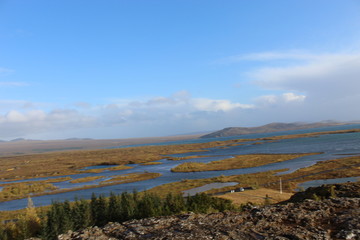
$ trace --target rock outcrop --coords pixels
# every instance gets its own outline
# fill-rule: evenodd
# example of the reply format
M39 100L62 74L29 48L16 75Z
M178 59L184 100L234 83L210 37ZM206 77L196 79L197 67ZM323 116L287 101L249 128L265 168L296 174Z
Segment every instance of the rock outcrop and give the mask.
M107 240L124 239L194 239L198 240L205 239L275 239L279 240L292 239L360 239L360 198L334 198L321 201L309 200L298 203L288 203L284 205L279 205L267 206L259 208L255 207L250 207L242 212L232 212L205 214L196 214L192 213L180 215L164 217L156 217L145 219L128 221L121 223L109 223L102 228L95 227L89 228L79 232L71 232L59 236L60 240L81 239Z

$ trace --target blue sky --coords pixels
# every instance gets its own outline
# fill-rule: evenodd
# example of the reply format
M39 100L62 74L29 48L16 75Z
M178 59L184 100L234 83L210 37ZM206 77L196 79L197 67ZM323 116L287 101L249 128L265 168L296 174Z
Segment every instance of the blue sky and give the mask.
M255 126L273 122L284 122L334 120L343 121L360 120L360 109L357 105L360 101L360 1L304 0L299 1L277 0L272 1L154 0L109 0L105 1L89 0L70 1L24 0L0 0L0 139L10 139L20 137L42 139L53 139L75 137L110 138L150 137L220 129L231 126Z

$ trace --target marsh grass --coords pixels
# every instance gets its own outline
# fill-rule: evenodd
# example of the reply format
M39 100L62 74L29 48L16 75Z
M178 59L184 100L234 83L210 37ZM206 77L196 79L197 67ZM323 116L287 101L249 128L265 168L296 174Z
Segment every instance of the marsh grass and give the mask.
M174 157L170 156L172 157L168 156L166 157L168 160L175 161L187 160L190 159L199 158L210 157L208 156L192 155L193 156L179 157Z
M157 161L162 159L167 155L183 153L195 151L197 152L202 150L202 148L207 148L216 146L220 143L209 142L211 143L199 144L167 145L163 146L151 146L133 147L117 149L91 150L84 150L36 154L17 156L5 157L1 157L0 176L2 180L16 180L41 177L55 176L77 174L80 169L91 166L95 166L105 162L110 162L113 164L122 165L122 167L113 167L106 170L119 170L129 168L124 164L140 164ZM96 172L105 170L92 169L84 172Z
M132 147L116 149L90 150L76 150L61 152L56 152L15 156L1 157L0 176L0 180L18 179L16 180L40 177L56 176L76 174L78 170L86 167L98 165L105 162L119 165L123 165L131 163L135 163L139 164L156 161L173 154L192 152L207 151L207 148L218 147L226 147L232 144L239 144L251 141L263 141L263 142L294 138L307 137L312 137L327 134L332 134L360 132L360 129L347 130L289 135L279 136L267 138L249 139L239 139L224 141L217 141L204 143L173 145Z
M87 177L71 180L70 183L81 183L88 182L96 180L103 178L102 176L89 176L91 177Z
M133 167L123 165L119 165L117 166L105 168L90 169L86 170L80 170L77 172L84 173L100 173L104 171L114 171L121 170L132 169Z
M47 191L51 191L57 189L53 184L44 182L34 182L28 183L24 182L26 183L16 183L5 185L0 193L0 202L5 201L23 198L27 197L29 194L40 193Z
M210 163L189 162L181 164L171 169L172 172L186 172L209 171L214 171L236 169L245 168L256 167L273 163L285 161L304 156L315 154L314 152L309 154L259 154L243 155L239 155L233 158L209 162Z
M167 193L181 193L181 191L198 187L215 182L239 182L238 186L227 187L220 189L207 191L207 193L213 193L227 191L241 186L242 187L252 186L261 190L266 186L265 194L259 194L260 197L267 194L272 198L271 191L279 192L279 176L274 175L288 169L283 169L281 170L241 175L225 176L221 176L212 178L191 180L185 179L181 181L162 185L155 187L147 191L149 193L153 192L165 197ZM298 183L312 180L359 176L360 156L355 156L320 162L319 162L312 166L300 169L292 173L281 175L284 183L284 192L291 194L296 187ZM26 211L25 210L7 211L0 211L0 220L13 219L22 214ZM36 208L39 213L46 211L49 207L47 206ZM100 186L118 184L119 182L103 184ZM96 188L94 188L94 192L96 192ZM264 202L263 198L260 202ZM89 187L87 188L93 188L94 186Z
M156 178L161 176L161 174L159 173L130 173L128 174L120 175L112 178L108 180L102 181L101 184L106 183L120 183L118 182L125 183L134 182L138 181L142 181L151 179Z
M205 179L184 180L177 182L170 183L155 187L149 190L165 196L167 192L178 193L183 191L215 182L238 182L238 185L210 190L205 192L211 194L227 191L241 187L251 187L256 189L263 187L279 191L279 181L280 177L275 174L289 170L287 169L279 170L255 173L227 176L222 176ZM318 162L312 166L300 169L292 173L281 175L283 188L283 192L292 192L297 188L297 184L311 180L350 177L355 177L359 176L360 156L350 157Z
M142 165L158 165L163 163L160 162L149 162L145 163L140 164Z

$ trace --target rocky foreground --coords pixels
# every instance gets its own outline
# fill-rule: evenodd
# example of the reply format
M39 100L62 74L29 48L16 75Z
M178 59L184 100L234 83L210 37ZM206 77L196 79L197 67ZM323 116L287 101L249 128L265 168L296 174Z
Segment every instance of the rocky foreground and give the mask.
M349 194L339 193L339 195L347 197L330 198L320 201L306 199L301 202L290 202L283 205L274 205L262 207L248 207L242 212L232 212L205 214L196 214L192 213L166 217L157 217L139 220L134 220L121 223L109 223L102 228L95 227L89 228L79 232L71 232L59 236L60 240L81 239L107 240L112 239L204 239L276 239L280 240L291 239L360 239L360 209L359 184L354 185L349 185L352 190L356 189Z

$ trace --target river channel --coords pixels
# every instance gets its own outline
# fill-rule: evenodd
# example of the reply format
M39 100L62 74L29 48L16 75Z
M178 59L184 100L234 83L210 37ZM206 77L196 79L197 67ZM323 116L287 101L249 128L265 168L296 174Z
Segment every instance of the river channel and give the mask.
M112 192L118 194L126 191L131 193L133 190L142 191L167 183L180 181L184 179L196 179L216 177L222 175L226 176L267 171L288 168L289 170L281 174L289 173L301 168L310 166L319 161L329 160L349 156L360 155L360 133L348 133L344 134L331 134L312 137L279 140L274 142L265 142L261 144L254 144L254 142L248 142L242 145L227 147L229 148L210 148L205 152L192 152L181 154L174 154L173 157L200 156L203 157L178 161L173 161L165 159L159 160L162 163L158 165L148 165L128 164L134 168L125 170L111 171L104 171L100 173L82 173L70 176L73 179L95 176L101 176L102 178L91 182L72 184L69 180L53 184L60 189L69 189L86 185L96 185L105 180L118 175L137 172L154 172L163 174L160 177L149 180L80 190L34 197L32 197L35 206L41 206L48 205L55 201L73 200L77 198L89 199L93 192L107 196ZM278 163L270 164L258 167L220 171L211 171L191 173L176 173L169 171L174 167L185 162L207 162L229 158L237 155L241 155L259 153L267 153L271 154L282 153L311 153L314 152L321 152L322 154L306 156ZM321 131L329 131L360 128L360 125L353 125L349 126L342 126L314 129L291 131L274 133L245 135L235 138L198 139L198 142L211 141L218 141L232 139L248 139L273 136ZM20 199L0 203L0 211L16 210L26 207L27 199ZM180 141L166 144L172 144L193 143L193 141ZM32 181L46 180L50 178L37 178ZM66 176L58 176L55 178L67 177Z

